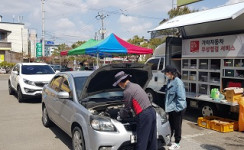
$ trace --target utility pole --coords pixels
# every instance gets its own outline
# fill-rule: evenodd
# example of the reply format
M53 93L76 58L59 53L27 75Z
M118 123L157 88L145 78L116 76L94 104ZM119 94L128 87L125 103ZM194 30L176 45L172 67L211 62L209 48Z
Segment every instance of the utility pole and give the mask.
M102 13L98 12L98 16L97 14L96 19L100 19L101 21L102 27L100 31L101 35L101 39L104 39L104 34L106 33L106 29L104 27L104 19L109 15L105 15Z
M41 4L42 8L42 57L46 56L45 55L45 43L44 32L45 34L44 30L45 32L44 28L45 30L44 25L44 18L45 20L44 16L45 18L44 13L44 1L46 0L41 0L42 2L42 6Z
M24 62L24 55L23 52L24 54L23 47L23 28L21 28L21 35L22 47L22 62Z
M105 15L102 13L98 12L98 16L97 14L96 19L100 19L102 24L102 27L100 31L101 35L101 39L103 40L104 39L104 35L106 31L104 28L104 19L109 15ZM97 68L99 65L98 64L99 54L97 51ZM105 61L105 58L104 59Z

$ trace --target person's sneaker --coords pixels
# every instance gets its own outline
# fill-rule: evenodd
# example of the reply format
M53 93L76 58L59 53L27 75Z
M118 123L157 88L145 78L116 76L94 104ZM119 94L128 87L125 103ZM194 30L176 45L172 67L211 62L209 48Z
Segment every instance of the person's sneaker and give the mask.
M172 143L172 144L169 148L169 150L173 150L181 148L180 147L180 145L176 143Z

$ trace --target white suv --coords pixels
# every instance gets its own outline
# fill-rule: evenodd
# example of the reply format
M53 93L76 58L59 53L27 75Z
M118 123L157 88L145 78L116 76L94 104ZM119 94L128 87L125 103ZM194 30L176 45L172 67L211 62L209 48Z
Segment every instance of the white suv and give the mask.
M41 97L43 86L49 82L55 74L54 70L47 64L43 63L19 63L14 66L14 67L11 72L11 74L8 82L9 90L9 94L11 95L15 93L13 92L17 92L17 97L19 102L22 102L25 98L38 97L42 98Z

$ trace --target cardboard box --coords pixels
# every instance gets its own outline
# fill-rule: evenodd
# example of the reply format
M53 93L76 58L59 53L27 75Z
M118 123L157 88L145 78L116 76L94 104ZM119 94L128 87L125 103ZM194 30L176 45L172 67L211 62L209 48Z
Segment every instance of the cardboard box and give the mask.
M238 102L240 98L241 96L242 98L243 92L243 88L233 87L229 88L225 88L224 91L225 89L225 97L227 101L232 102Z

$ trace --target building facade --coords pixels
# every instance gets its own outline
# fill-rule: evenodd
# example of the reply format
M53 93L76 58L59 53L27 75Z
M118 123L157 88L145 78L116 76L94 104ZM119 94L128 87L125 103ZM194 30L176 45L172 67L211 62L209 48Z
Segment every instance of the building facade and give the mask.
M28 29L25 28L23 23L18 23L2 22L2 16L0 16L0 55L1 61L13 62L14 63L19 62L23 60L23 56L27 55L28 55Z
M58 45L54 45L56 44L52 41L45 41L45 56L48 56L46 57L51 56L52 56L54 50L57 49L58 49Z

